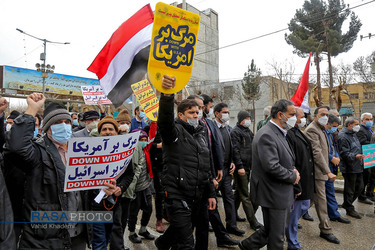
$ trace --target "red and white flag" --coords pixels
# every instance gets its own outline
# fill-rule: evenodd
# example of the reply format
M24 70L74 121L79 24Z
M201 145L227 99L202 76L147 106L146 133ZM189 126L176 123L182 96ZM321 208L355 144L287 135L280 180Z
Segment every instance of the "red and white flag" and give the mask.
M309 103L308 93L309 85L309 68L310 64L311 52L303 74L299 84L295 93L291 99L294 103L296 107L299 107L303 109L304 113L308 113L310 112Z
M151 42L153 21L154 17L152 10L149 4L141 9L126 21L117 29L89 67L88 70L96 74L99 80L103 91L116 107L121 105L132 93L130 85L143 79L147 71L147 67Z

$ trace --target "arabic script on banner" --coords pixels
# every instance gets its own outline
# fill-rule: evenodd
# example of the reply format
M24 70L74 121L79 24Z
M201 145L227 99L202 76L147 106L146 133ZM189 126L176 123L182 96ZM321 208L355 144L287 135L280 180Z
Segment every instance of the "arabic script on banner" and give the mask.
M96 189L104 187L104 183L110 183L110 179L117 179L126 169L131 159L138 141L139 136L139 132L124 135L101 137L92 137L72 138L69 140L68 155L68 165L66 169L65 177L64 192L81 190Z
M368 168L373 167L375 166L375 144L370 144L366 145L362 145L362 149L363 153L365 156L363 159L364 164L364 168Z
M111 102L107 97L99 84L94 86L81 86L82 93L85 104L91 105L104 104L111 104Z
M154 91L153 90L148 80L143 80L141 81L131 85L131 87L138 101L142 107L148 118L153 121L157 121L159 102Z

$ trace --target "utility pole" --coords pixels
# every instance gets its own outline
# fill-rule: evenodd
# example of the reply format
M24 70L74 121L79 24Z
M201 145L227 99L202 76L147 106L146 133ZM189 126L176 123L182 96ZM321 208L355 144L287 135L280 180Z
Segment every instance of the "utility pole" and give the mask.
M43 63L41 66L38 62L36 65L37 71L41 71L42 75L42 80L43 84L42 91L43 95L45 95L45 80L48 76L48 73L53 73L55 68L55 66L53 65L46 65L46 49L47 43L59 44L66 45L71 44L68 42L63 43L61 42L56 42L50 41L46 39L42 39L27 33L20 29L16 28L17 31L24 34L41 41L43 42L44 50L44 52L40 54L40 60L44 62Z

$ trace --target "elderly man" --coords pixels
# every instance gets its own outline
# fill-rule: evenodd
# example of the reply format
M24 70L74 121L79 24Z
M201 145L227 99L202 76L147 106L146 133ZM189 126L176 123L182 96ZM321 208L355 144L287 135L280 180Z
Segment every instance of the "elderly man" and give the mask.
M90 132L94 129L96 129L100 119L100 116L98 112L94 110L91 110L87 111L83 114L82 121L85 123L86 127L78 131L73 133L72 137L88 137L90 136Z
M270 116L271 106L268 106L264 108L264 119L259 121L257 125L257 131L259 131L261 127L262 127L270 120Z
M252 146L252 169L250 194L252 202L262 206L264 226L249 237L240 243L239 247L243 250L246 249L258 249L267 245L267 249L283 249L284 238L284 234L287 224L287 220L289 212L294 200L293 185L298 183L300 179L300 175L294 166L295 158L294 154L288 144L286 137L288 128L294 127L297 119L294 104L290 100L281 99L272 106L271 113L271 120L255 135Z
M375 183L375 170L372 169L374 168L366 168L363 172L363 179L364 185L363 189L358 199L359 202L367 204L372 204L374 203L370 201L375 201L374 193ZM361 122L360 129L356 134L361 144L362 145L366 145L371 143L371 138L374 133L372 130L373 122L373 115L370 113L363 113L361 116Z
M341 242L333 235L329 220L327 209L326 191L325 182L327 180L336 180L336 175L332 173L329 167L329 144L327 136L325 132L325 126L328 122L328 117L329 107L325 106L320 106L314 112L314 121L310 123L304 132L306 136L311 142L313 151L315 167L315 190L314 203L320 222L319 226L320 230L320 237L321 237L332 243L338 244Z
M338 140L340 159L340 169L344 177L344 201L342 205L343 208L346 209L347 215L361 220L361 216L356 212L354 207L353 202L357 199L361 192L363 187L363 178L362 174L363 172L362 160L364 156L362 153L362 148L360 143L356 135L360 128L359 124L359 120L353 117L346 118L344 125L345 127L340 131Z

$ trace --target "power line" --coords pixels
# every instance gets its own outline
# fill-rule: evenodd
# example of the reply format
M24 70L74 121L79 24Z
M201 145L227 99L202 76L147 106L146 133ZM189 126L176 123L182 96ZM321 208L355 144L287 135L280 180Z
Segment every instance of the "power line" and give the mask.
M24 55L19 58L8 63L6 64L8 65L12 64L20 60L28 55L29 55L41 47L43 46L41 45L39 45L32 50L26 53L24 53Z
M207 51L199 53L196 54L196 56L219 50L237 45L248 42L254 40L262 38L268 36L284 31L288 30L290 28L286 28L278 30L269 33L252 38L248 39L238 42L221 47L212 49L212 50ZM341 10L336 13L333 13L330 15L321 19L314 20L305 24L312 24L326 20L338 14L343 11L350 10L369 4L373 2L375 2L375 0L371 0L371 1L361 4L358 5L350 8L344 9Z

